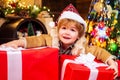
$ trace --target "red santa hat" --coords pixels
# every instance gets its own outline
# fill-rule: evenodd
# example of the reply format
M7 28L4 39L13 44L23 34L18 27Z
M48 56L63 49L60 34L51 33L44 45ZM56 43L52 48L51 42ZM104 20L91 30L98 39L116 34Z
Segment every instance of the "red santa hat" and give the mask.
M85 20L81 17L76 8L71 4L69 4L63 11L60 16L58 20L58 22L62 19L66 18L71 19L72 19L79 22L79 23L83 24L86 29L86 24Z

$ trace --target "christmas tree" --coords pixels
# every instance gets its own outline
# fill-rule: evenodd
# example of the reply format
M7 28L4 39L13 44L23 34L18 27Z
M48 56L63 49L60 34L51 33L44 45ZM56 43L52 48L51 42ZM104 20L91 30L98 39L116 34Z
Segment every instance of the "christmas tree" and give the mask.
M35 35L32 23L30 23L32 22L28 23L28 29L27 27L28 31L28 36L32 36Z
M96 45L100 47L104 48L112 54L118 57L119 59L120 51L120 0L92 0L89 11L87 19L87 28L86 35L88 42L89 45Z

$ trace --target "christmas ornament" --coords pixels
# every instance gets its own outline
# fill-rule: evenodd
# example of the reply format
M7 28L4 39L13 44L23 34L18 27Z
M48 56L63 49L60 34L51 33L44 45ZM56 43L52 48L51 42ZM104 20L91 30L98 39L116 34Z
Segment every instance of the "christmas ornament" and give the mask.
M35 5L31 7L30 10L30 14L29 14L32 18L36 18L37 16L40 12L40 8L37 6Z
M113 25L115 25L119 22L116 20L117 19L113 20Z
M39 7L38 7L35 5L34 5L31 11L31 13L38 13L40 11Z
M109 38L110 35L111 30L112 32L111 28L107 28L106 30L106 34Z
M96 4L95 2L94 9L94 10L98 12L99 13L103 11L105 7L105 3L104 5L103 0L98 1Z
M98 39L102 39L103 41L103 38L106 39L110 36L110 31L109 27L105 26L104 22L101 22L96 25L98 26L94 26L96 27L91 31L91 35L98 38Z
M113 51L117 51L118 45L114 42L115 43L110 43L110 50Z
M103 27L104 29L105 24L104 26L104 22L100 22L99 24L98 22L98 27L102 29Z

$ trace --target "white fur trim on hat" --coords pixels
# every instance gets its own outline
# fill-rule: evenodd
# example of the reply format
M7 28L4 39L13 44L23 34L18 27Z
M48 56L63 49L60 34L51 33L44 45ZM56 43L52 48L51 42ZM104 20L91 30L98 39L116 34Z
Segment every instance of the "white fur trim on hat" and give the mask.
M84 19L78 14L74 12L70 11L64 11L59 18L58 21L59 23L60 20L65 18L72 19L79 22L79 23L83 24L86 29L86 27L87 25Z

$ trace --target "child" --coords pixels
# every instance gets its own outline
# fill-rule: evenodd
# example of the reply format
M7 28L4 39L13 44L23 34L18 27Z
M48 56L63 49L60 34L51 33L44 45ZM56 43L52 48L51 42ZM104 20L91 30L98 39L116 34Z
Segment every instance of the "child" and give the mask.
M114 60L113 59L113 55L112 55L105 50L96 46L88 46L86 41L85 36L86 23L79 14L75 8L72 4L71 4L67 6L63 11L58 20L57 28L58 32L56 33L52 33L51 35L43 34L39 36L33 36L27 37L23 39L15 40L1 45L1 46L5 46L8 47L8 46L16 48L19 47L30 48L34 47L47 46L57 47L59 46L60 56L62 54L74 55L78 55L82 53L86 53L90 52L91 53L95 56L96 56L96 58L108 64L110 66L106 69L113 69L115 70L114 75L115 79L116 78L118 74L118 70L117 65L116 65ZM57 43L58 38L59 40ZM55 34L59 33L58 34L58 35ZM56 30L55 27L54 29ZM57 44L59 43L59 45Z

